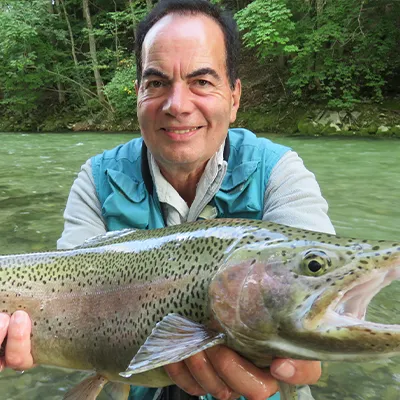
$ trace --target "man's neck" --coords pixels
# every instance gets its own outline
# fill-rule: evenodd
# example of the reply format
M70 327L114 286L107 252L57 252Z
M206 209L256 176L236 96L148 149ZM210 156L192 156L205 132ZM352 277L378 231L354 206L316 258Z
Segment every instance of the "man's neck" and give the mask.
M160 171L164 177L175 189L188 205L190 207L194 200L195 199L197 186L206 167L206 163L201 167L195 170L187 171L181 169L173 171L168 170L160 166Z

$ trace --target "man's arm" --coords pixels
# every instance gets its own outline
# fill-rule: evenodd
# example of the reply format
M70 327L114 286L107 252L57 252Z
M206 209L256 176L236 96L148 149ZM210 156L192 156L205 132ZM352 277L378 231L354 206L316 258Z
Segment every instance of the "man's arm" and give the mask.
M269 221L298 228L334 234L335 230L327 214L328 208L328 204L321 194L320 188L313 173L306 169L302 160L295 152L291 151L285 154L273 169L266 189L264 201L264 210L263 219Z
M102 234L106 232L106 227L102 215L100 202L98 198L92 173L91 162L89 159L82 167L80 172L74 182L71 188L64 213L64 229L61 237L57 242L57 249L70 249L82 244L87 239Z

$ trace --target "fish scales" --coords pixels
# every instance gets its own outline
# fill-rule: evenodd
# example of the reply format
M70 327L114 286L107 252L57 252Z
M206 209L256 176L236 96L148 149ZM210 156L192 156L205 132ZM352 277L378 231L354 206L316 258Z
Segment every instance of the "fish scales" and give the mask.
M400 276L400 243L349 239L260 221L220 219L186 224L150 231L141 230L113 232L89 240L82 246L73 250L0 257L0 310L9 314L20 308L28 312L33 322L32 351L36 363L85 370L94 370L109 380L148 386L159 387L172 383L160 366L167 364L168 360L161 362L146 361L147 369L139 374L132 358L164 326L163 321L170 315L176 315L196 323L209 329L224 335L224 342L259 366L267 366L273 355L325 360L366 359L400 353L400 327L396 325L382 325L364 322L365 309L372 297L383 287ZM120 376L130 363L130 375ZM185 358L185 347L183 343L180 358ZM180 337L180 328L172 336Z
M242 225L222 228L217 223L215 229L210 226L206 235L198 230L183 232L177 228L167 230L168 236L161 230L156 233L148 231L136 231L104 245L67 251L0 257L0 311L10 313L18 309L27 310L33 322L32 351L35 362L79 369L123 371L137 350L149 335L156 322L168 313L176 312L202 323L208 320L207 295L208 283L226 255L224 251L236 241L236 247L246 240Z

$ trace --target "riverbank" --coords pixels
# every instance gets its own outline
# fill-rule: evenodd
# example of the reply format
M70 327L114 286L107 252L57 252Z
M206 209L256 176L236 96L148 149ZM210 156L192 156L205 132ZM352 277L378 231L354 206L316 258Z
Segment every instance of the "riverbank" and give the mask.
M244 107L244 110L239 111L234 127L245 127L255 132L267 132L298 136L349 136L372 137L395 137L400 138L400 100L388 100L380 104L359 104L351 110L339 110L329 109L320 104L310 104L306 105L290 104L266 105L258 107ZM109 116L100 115L83 118L75 113L63 113L59 115L53 115L39 122L35 119L19 121L15 119L0 120L0 132L66 132L70 131L79 132L91 131L106 132L116 132L135 131L139 130L136 118L120 120L116 120Z
M256 132L271 132L284 133L290 135L313 136L349 136L372 137L400 137L400 101L387 101L380 105L374 104L359 105L351 110L339 110L329 109L319 104L311 104L306 108L298 107L293 105L282 107L277 106L256 111L245 111L238 114L237 125L247 127Z

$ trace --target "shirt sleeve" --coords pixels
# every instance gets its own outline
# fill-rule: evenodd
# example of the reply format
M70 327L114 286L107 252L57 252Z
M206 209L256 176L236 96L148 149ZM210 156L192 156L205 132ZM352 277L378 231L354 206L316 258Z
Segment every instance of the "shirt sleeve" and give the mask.
M328 205L326 201L322 196L320 188L313 173L306 169L302 160L296 152L290 151L284 155L273 169L265 192L264 205L263 220L272 221L277 223L308 230L334 234L335 230L327 214L328 210Z
M57 249L69 249L82 244L87 239L97 235L106 233L106 226L101 211L101 205L98 198L92 173L91 161L89 159L82 167L71 188L64 213L64 229L61 237L57 242Z

